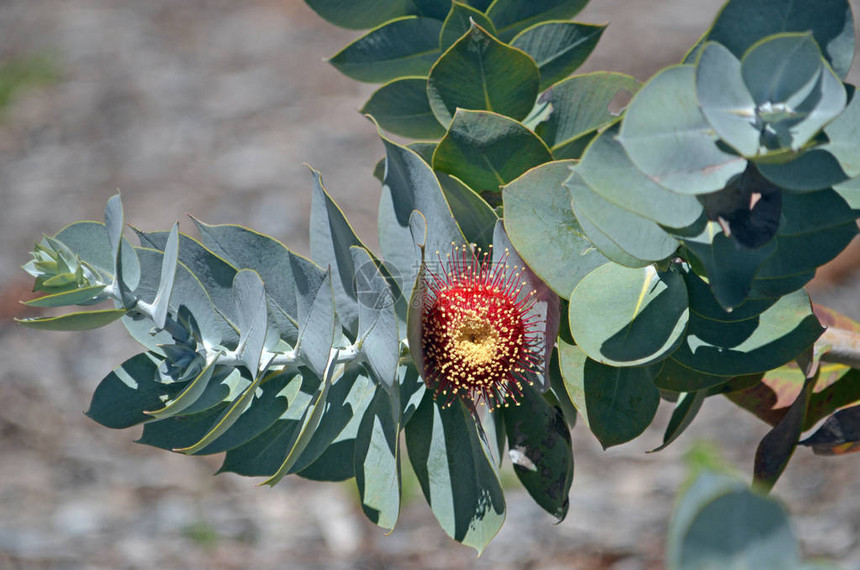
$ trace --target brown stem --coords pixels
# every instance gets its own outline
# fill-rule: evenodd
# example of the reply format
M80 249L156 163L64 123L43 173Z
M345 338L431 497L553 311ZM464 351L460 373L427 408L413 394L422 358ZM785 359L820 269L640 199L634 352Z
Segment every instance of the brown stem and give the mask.
M824 361L844 364L854 368L860 368L860 333L849 330L829 327L815 343L819 346L826 346L825 351L820 358Z

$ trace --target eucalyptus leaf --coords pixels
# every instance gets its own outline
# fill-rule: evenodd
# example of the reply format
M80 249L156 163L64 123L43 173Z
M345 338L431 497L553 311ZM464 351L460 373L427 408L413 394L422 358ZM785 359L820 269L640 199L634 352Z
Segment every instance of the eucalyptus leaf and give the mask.
M392 19L412 14L415 9L414 2L410 0L304 0L319 16L337 26L352 29L365 29L380 25Z
M845 181L849 179L839 161L830 151L830 145L818 147L803 152L795 159L789 162L779 163L758 163L757 168L762 175L775 184L787 190L795 192L804 192L822 190Z
M720 304L727 310L740 306L752 293L753 281L761 264L774 254L777 248L774 240L759 249L751 249L740 246L732 239L725 235L724 231L717 222L709 222L700 234L683 239L682 243L689 252L693 254L701 264L708 278L712 292Z
M654 379L655 384L662 390L680 393L686 393L704 391L717 388L724 385L729 381L728 377L703 373L683 365L670 356L665 360L659 374Z
M51 317L34 317L14 320L25 327L42 330L63 331L79 331L95 329L109 324L126 315L126 309L105 309L101 310L82 311Z
M152 304L153 321L156 327L160 328L164 328L168 311L169 302L175 280L178 257L179 238L178 235L178 224L174 224L169 233L163 252L163 256L158 289Z
M205 391L214 372L217 357L210 362L190 381L187 384L179 394L165 402L163 406L147 410L146 413L156 419L161 419L175 415L181 412L197 401Z
M673 356L679 363L695 371L717 376L738 376L771 370L793 359L814 342L824 330L812 312L807 294L801 290L782 297L771 307L756 317L737 322L721 322L707 319L695 313L691 314L687 335Z
M334 292L338 319L351 336L357 335L359 303L354 285L354 277L356 270L350 250L352 246L365 247L347 220L345 215L325 189L319 171L312 170L314 185L310 222L310 247L312 259L322 267L331 267L331 282Z
M612 366L643 366L662 360L676 349L684 335L689 317L687 289L680 271L658 271L651 266L636 269L628 268L615 264L605 264L590 272L573 290L570 296L569 317L571 331L578 347L595 361Z
M489 450L484 445L476 428L475 420L458 399L449 407L440 407L428 391L405 429L405 437L410 460L425 497L443 530L455 540L476 549L480 553L498 532L505 519L505 503L502 487Z
M64 227L52 237L62 243L71 250L82 260L98 271L107 283L114 277L114 260L105 224L89 221L79 221ZM122 270L124 283L132 290L137 287L140 276L140 266L133 247L126 239L122 237L121 246L123 265Z
M582 178L575 169L565 184L571 195L571 205L575 215L586 235L603 255L619 264L632 267L643 266L668 257L678 248L678 242L658 225L650 220L613 204L594 191Z
M228 450L219 472L231 472L248 476L270 476L278 470L296 440L308 410L318 398L321 381L313 375L303 373L298 387L293 381L276 394L271 411L262 415L267 421L254 426L257 430L286 404L286 409L263 431L235 447ZM229 438L242 422L240 418L231 430L224 434L224 439ZM220 440L216 440L211 447L217 447ZM261 405L260 410L266 409ZM258 409L252 406L251 410Z
M837 159L847 178L852 178L860 176L860 131L860 97L856 97L856 89L852 86L846 86L850 94L849 102L841 114L823 129L829 142L823 147Z
M264 379L244 413L218 438L199 452L203 454L213 454L233 449L242 446L275 424L286 412L292 406L299 408L310 400L310 396L301 389L309 390L308 384L316 385L320 382L303 376L294 370L283 372L271 373ZM218 400L223 401L233 397L234 389L225 382L221 386L222 390L229 390ZM238 371L234 369L232 379L238 376ZM247 385L251 384L247 379L242 378ZM224 380L231 380L230 376Z
M450 10L445 18L440 36L440 45L442 50L445 51L472 28L472 23L476 24L485 31L491 35L495 36L496 32L495 28L491 20L480 10L461 2L455 1L452 2Z
M187 268L197 279L205 289L217 310L230 324L238 322L232 295L232 285L237 269L205 247L198 241L188 235L179 233L179 262ZM166 246L169 233L164 231L154 232L144 232L134 228L140 240L141 246L158 250L163 252ZM231 338L224 338L224 342L230 343ZM231 342L236 343L237 338Z
M237 269L253 269L260 275L264 283L269 300L293 319L298 319L298 300L295 284L299 278L318 284L324 279L325 271L311 261L292 252L280 242L269 236L238 225L209 225L193 218L200 234L202 244L214 254L224 260Z
M767 491L771 489L787 466L801 436L811 393L816 380L812 378L806 381L797 398L777 425L763 437L756 451L754 467L754 482L762 489Z
M84 413L92 419L102 425L114 429L121 429L152 420L152 416L146 413L146 409L155 409L163 405L164 401L173 397L186 387L185 383L166 384L159 381L158 366L160 361L149 353L141 353L127 360L106 376L99 384L93 394L89 409Z
M627 109L620 133L620 140L634 164L654 181L671 190L683 194L702 194L722 189L730 179L745 169L746 159L717 145L718 138L699 107L695 88L695 68L691 65L676 65L664 69L649 80L634 96Z
M537 126L536 132L550 147L555 159L578 158L588 139L584 137L598 129L617 120L618 116L613 114L612 103L621 94L627 93L631 95L637 91L639 84L635 78L625 74L606 72L594 72L568 78L553 85L541 95L540 100L552 104L552 112L547 120Z
M414 151L382 137L386 152L386 166L378 219L379 242L383 257L401 276L399 282L401 291L406 295L411 292L421 259L410 225L410 220L414 211L419 211L426 221L426 249L431 252L448 252L453 242L459 244L465 241L443 193L438 180L430 166ZM405 314L399 313L400 318L405 318Z
M569 429L561 409L551 405L533 387L524 387L522 400L518 406L504 408L498 412L502 416L509 446L509 455L514 466L514 471L525 488L536 502L559 521L565 519L569 506L568 495L573 478L574 462Z
M457 177L477 192L498 193L501 186L510 182L531 168L552 160L550 152L544 143L532 132L516 121L492 112L458 110L445 136L440 142L433 156L433 168Z
M660 401L659 392L653 381L660 367L613 367L601 364L589 358L579 347L559 341L559 353L561 369L566 389L579 415L598 439L604 449L632 440L643 432L654 418Z
M300 325L298 333L298 339L295 349L301 360L318 376L323 376L324 372L330 361L330 355L335 335L336 318L332 286L331 274L327 271L324 280L320 284L297 281L296 285L300 298L304 300L299 303L299 313Z
M614 205L651 220L661 225L676 228L680 228L692 225L701 215L704 207L695 196L677 194L666 189L652 181L634 166L617 137L618 127L614 125L599 134L587 148L576 171L590 189Z
M303 414L297 431L290 440L286 450L287 452L279 466L263 483L270 486L274 486L286 476L293 472L303 453L312 441L315 433L320 424L322 418L326 411L326 401L335 376L341 377L343 373L343 364L336 364L336 354L330 360L319 388Z
M267 332L267 309L264 286L258 273L252 270L241 270L235 276L233 286L234 297L239 321L240 334L239 345L236 350L240 359L250 372L252 377L256 377L260 369L260 362Z
M358 81L380 83L406 76L425 76L441 53L438 44L442 23L436 19L410 16L387 21L371 30L348 45L328 61L343 74Z
M739 59L752 45L766 37L783 32L810 32L835 71L843 78L847 75L854 55L854 25L852 12L848 0L819 0L813 3L790 0L730 0L721 10L708 34L707 39L718 42L728 48Z
M352 246L350 250L355 268L354 285L358 306L358 341L374 378L389 390L396 381L396 370L399 358L400 336L394 307L395 301L391 288L367 251L363 248Z
M509 41L521 31L535 24L549 20L565 20L573 17L587 4L588 0L533 0L524 3L517 0L494 0L487 10L488 15L496 25L500 38L504 41Z
M427 90L431 109L440 123L446 127L450 124L457 109L481 110L494 112L519 120L525 118L534 105L539 89L539 72L536 64L528 55L497 40L487 31L474 23L468 32L454 43L439 59L429 71Z
M799 550L783 506L776 501L749 490L745 484L727 475L707 473L699 476L683 495L670 523L667 550L667 567L671 569L694 568L710 569L779 567L784 568L800 568Z
M525 29L510 41L510 45L524 51L537 63L540 75L540 89L543 90L570 75L586 60L597 44L606 26L563 21L552 21L537 24Z
M760 268L756 276L760 279L771 279L807 273L831 260L843 250L857 234L856 215L842 197L831 189L827 189L805 194L786 194L783 198L783 221L777 236L777 251Z
M206 434L217 422L219 418L229 404L225 403L199 413L187 415L180 415L146 423L141 436L135 443L139 443L167 450L173 450L186 447L193 444Z
M707 120L721 138L741 154L749 157L758 154L760 143L760 130L756 124L756 102L748 89L741 72L741 62L724 46L715 42L708 42L703 45L696 67L696 92L701 109Z
M355 475L363 510L371 521L385 529L393 529L399 515L401 503L400 461L398 436L399 432L399 418L394 418L387 393L382 389L377 389L367 411L364 415L356 437L354 460Z
M576 284L592 270L609 262L589 241L570 207L570 193L563 184L568 177L574 161L555 161L543 164L525 173L503 188L505 215L505 225L508 235L516 250L534 272L561 297L568 297Z
M813 37L808 33L775 35L753 45L741 58L741 72L745 83L756 105L757 118L763 126L764 145L771 149L787 149L796 150L804 147L818 131L842 112L846 104L846 93L841 81L824 61Z
M483 249L487 250L492 241L493 230L498 219L496 213L484 199L460 180L455 177L442 172L435 172L445 197L467 241L476 244Z
M106 285L97 285L75 289L60 293L46 295L30 300L24 301L23 304L34 307L54 307L74 305L86 305L95 303L105 298L103 294Z
M704 390L695 392L687 392L680 394L674 410L664 433L663 443L659 446L649 452L656 452L661 451L677 439L692 422L700 409L708 393Z
M290 473L300 472L312 465L330 449L339 442L353 440L357 437L361 423L375 392L375 383L364 374L360 367L354 366L345 370L343 374L330 388L324 403L324 408L317 428L295 463L289 469ZM352 456L342 456L343 461L352 461Z
M444 135L445 130L431 110L427 92L427 81L425 77L401 77L388 82L374 92L361 110L362 113L372 115L382 128L394 134L417 139L436 139Z

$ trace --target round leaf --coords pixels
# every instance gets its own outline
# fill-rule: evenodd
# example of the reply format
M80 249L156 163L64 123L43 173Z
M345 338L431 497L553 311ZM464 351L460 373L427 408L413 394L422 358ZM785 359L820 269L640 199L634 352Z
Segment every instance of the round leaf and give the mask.
M575 15L586 5L588 0L532 0L525 2L518 0L494 0L488 10L488 14L495 24L499 32L499 37L507 42L522 30L539 22L550 20L563 20L571 18Z
M780 366L793 359L814 342L823 331L818 321L812 312L807 294L801 290L783 297L767 310L756 317L736 322L718 322L693 313L690 317L687 335L672 357L684 366L698 372L718 376L735 376L764 372Z
M783 32L806 32L811 30L813 37L836 72L843 78L847 75L854 55L854 23L849 0L817 0L813 2L798 2L794 0L730 0L722 9L708 34L707 39L715 41L727 47L738 59L754 44L765 37Z
M681 228L693 224L701 215L703 210L702 205L696 197L674 193L655 183L633 165L623 147L616 137L618 129L614 126L600 133L588 147L576 171L592 191L614 205L668 227Z
M537 66L531 58L520 50L505 45L477 25L473 25L469 32L454 43L433 66L429 74L427 87L431 109L441 124L448 126L458 108L491 111L519 120L525 118L533 107L538 94L539 74Z
M552 160L552 156L544 143L531 131L518 122L498 114L484 111L469 111L461 109L457 111L446 135L440 142L433 156L433 168L457 177L477 192L498 192L501 186L510 182L531 168Z
M756 105L743 80L740 61L726 47L714 42L708 42L704 46L696 67L696 91L703 114L721 138L744 156L753 156L758 153L760 140L760 131L756 126Z
M440 37L440 45L443 51L446 50L471 29L473 23L476 24L491 35L495 36L496 32L495 28L491 20L482 12L468 5L460 2L454 1L449 12L445 18Z
M583 147L581 143L583 136L618 119L611 111L613 100L620 94L625 92L631 95L636 92L639 84L635 78L620 73L596 72L572 77L556 84L542 94L541 100L552 104L552 112L546 121L537 126L536 133L550 146L555 158L578 158Z
M746 163L744 158L721 148L716 144L718 139L699 107L695 87L695 68L691 65L677 65L662 70L637 92L627 109L620 133L620 140L634 164L653 180L671 190L684 194L702 194L722 189L730 179L744 170Z
M659 367L634 367L614 368L591 360L580 348L560 341L559 350L561 369L567 391L579 414L605 449L634 439L648 427L656 414L660 399L659 391L652 381Z
M437 139L445 133L445 129L439 124L430 107L426 87L426 79L422 77L406 77L394 80L384 85L374 92L361 110L361 112L373 116L382 128L392 133L407 137L421 139Z
M577 219L588 237L605 256L619 264L634 267L647 265L652 262L664 259L672 254L677 248L678 242L654 222L609 202L591 189L582 179L575 170L565 184L571 195L571 204Z
M503 192L506 230L510 239L518 253L533 271L559 295L566 298L580 280L595 268L609 261L595 249L586 237L570 206L570 195L563 183L569 176L573 161L556 161L544 164L527 172L506 186Z
M440 53L438 42L442 23L435 19L416 17L405 17L386 22L348 45L330 59L330 63L342 73L358 81L371 82L385 82L402 76L425 76Z
M676 348L684 334L689 316L687 290L681 273L676 271L657 272L652 266L636 269L628 268L610 263L597 268L586 276L576 287L570 296L569 315L571 332L578 346L595 361L614 366L640 366L656 362L664 358Z
M511 41L510 45L524 51L537 63L540 74L540 89L543 90L571 74L586 60L597 44L606 26L570 22L557 21L538 24L524 30Z

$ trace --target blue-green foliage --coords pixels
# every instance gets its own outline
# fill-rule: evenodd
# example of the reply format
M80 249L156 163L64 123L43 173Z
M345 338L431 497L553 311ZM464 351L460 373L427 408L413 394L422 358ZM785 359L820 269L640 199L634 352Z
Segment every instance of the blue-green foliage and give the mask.
M382 528L393 529L400 511L401 434L429 506L448 535L481 551L501 527L506 513L499 469L506 444L517 476L539 505L560 520L566 515L574 465L569 431L577 415L606 448L638 437L652 422L662 395L677 404L658 451L679 437L709 396L754 383L809 349L823 331L801 287L856 236L860 194L860 106L853 86L843 83L853 52L853 19L847 0L802 3L785 0L730 0L682 63L667 67L641 86L632 76L602 72L570 76L593 50L605 27L566 21L587 3L581 0L305 0L319 15L344 28L371 29L329 60L337 69L356 80L383 83L363 107L383 131L424 141L402 145L380 134L385 154L375 173L382 184L378 218L379 254L364 245L323 185L319 172L311 171L310 260L295 253L274 238L241 226L195 223L199 239L179 232L137 232L139 246L126 241L120 196L108 200L104 224L81 221L39 241L25 267L43 296L27 303L37 308L112 302L114 307L24 320L29 327L76 331L120 320L145 350L110 372L95 391L88 416L111 428L145 424L139 442L189 454L226 453L220 470L262 478L271 485L293 472L313 480L355 480L365 515ZM467 243L510 251L509 259L544 308L548 370L524 387L521 405L482 418L469 401L437 402L422 380L420 304L424 279L452 248ZM809 396L807 389L761 446L756 479L772 486L799 440ZM683 506L670 537L670 563L727 564L724 558L703 559L695 548L713 538L710 519ZM768 500L720 483L701 512L731 510L737 501L755 502L754 516L780 529L780 511ZM859 437L825 433L809 441L826 452L851 448ZM733 536L721 536L735 560L760 560ZM854 416L839 416L838 426L855 426Z

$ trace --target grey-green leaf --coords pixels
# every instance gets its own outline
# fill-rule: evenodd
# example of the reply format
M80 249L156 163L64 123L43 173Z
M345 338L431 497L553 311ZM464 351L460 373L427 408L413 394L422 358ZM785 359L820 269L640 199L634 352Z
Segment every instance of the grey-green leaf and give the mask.
M370 520L384 529L393 529L399 515L401 490L399 446L398 436L399 432L398 418L394 418L388 395L384 389L378 388L375 393L372 401L362 420L356 439L354 462L355 475L363 510Z
M569 492L573 478L574 464L569 427L560 408L549 404L534 387L524 386L522 399L518 405L501 409L494 414L496 420L503 418L508 441L509 455L514 467L514 471L525 488L536 502L559 521L565 519L569 506Z
M722 189L730 179L744 170L747 161L743 158L716 145L718 137L698 106L695 84L695 68L691 65L676 65L664 69L649 80L635 95L627 109L620 133L620 140L634 164L653 180L671 190L684 194L702 194Z
M689 317L687 289L680 271L658 271L652 266L633 269L614 264L605 264L592 271L579 283L570 295L569 312L570 329L579 348L595 361L612 366L642 366L662 360L676 348L684 335Z
M415 9L412 0L305 0L308 5L320 16L336 26L352 29L365 29L380 25L392 19L413 14Z
M94 391L89 409L85 412L90 418L104 426L115 429L122 429L153 419L146 413L146 409L155 409L162 406L164 401L174 396L185 387L184 383L165 384L158 381L158 360L148 353L143 353L132 357L116 368L102 380Z
M678 248L678 242L658 225L650 220L616 205L602 197L589 187L575 170L565 184L571 194L571 205L576 216L586 235L600 251L603 255L619 264L634 267L640 267L670 256Z
M811 310L808 294L800 290L783 297L771 307L756 317L736 322L723 322L711 320L695 313L691 314L686 338L672 357L686 367L702 373L718 376L735 376L767 371L789 362L814 342L824 330Z
M409 16L388 21L352 42L335 55L329 60L340 72L358 81L380 83L406 76L425 76L441 52L438 44L442 23L435 19Z
M588 0L532 0L525 2L518 0L494 0L486 12L496 25L500 38L504 41L508 41L524 29L541 22L551 20L565 20L573 17L587 4Z
M440 44L442 51L446 50L471 29L472 23L476 24L489 34L495 36L496 32L495 28L491 20L481 11L471 6L455 0L452 4L451 8L444 21L440 37Z
M355 269L354 284L358 307L358 341L374 378L389 390L396 381L396 370L399 358L400 336L394 307L395 303L394 293L368 252L363 247L350 247Z
M540 89L543 90L573 73L589 56L597 44L606 26L563 21L554 21L537 24L523 30L510 42L511 46L522 50L534 59L540 72Z
M394 134L417 139L437 139L444 135L445 130L431 110L427 92L427 79L423 77L401 77L385 84L374 92L361 110L361 112L373 116L382 128Z
M539 72L536 64L528 55L499 41L474 23L469 32L455 42L433 66L429 73L427 86L430 106L439 122L445 126L449 125L457 109L483 110L495 112L519 120L525 118L531 110L538 95L539 83Z
M583 137L601 127L618 119L611 109L613 100L620 94L625 93L631 95L637 91L639 84L635 78L625 74L606 72L595 72L572 77L556 84L542 94L540 100L551 103L553 109L548 119L536 127L536 132L550 147L556 159L579 158L582 148Z
M459 400L447 407L440 407L428 391L405 429L406 443L410 460L423 492L435 516L446 533L457 541L472 547L480 553L498 532L505 519L505 504L502 487L490 454L479 436L474 419Z
M848 0L817 0L813 2L798 2L794 0L730 0L722 9L708 34L707 39L718 42L727 47L738 59L754 44L765 37L784 32L806 32L811 30L813 37L836 72L843 78L848 74L854 54L854 25L852 11Z
M503 191L506 231L516 250L534 272L559 295L566 298L580 280L592 270L608 261L591 243L586 237L570 206L570 193L563 184L569 176L574 161L555 161L547 163L528 171L506 186Z
M653 380L660 367L631 367L617 368L601 364L592 360L579 348L559 340L559 354L562 374L567 391L580 416L586 423L605 449L632 440L643 432L654 418L660 401L660 396Z
M614 205L651 220L661 225L676 228L681 228L694 224L702 213L703 207L699 200L694 196L679 194L668 190L652 181L634 166L617 137L618 129L615 125L599 134L587 148L576 171L590 189Z
M696 91L700 107L707 120L721 138L744 156L754 156L759 152L760 132L756 125L756 104L742 77L740 60L722 45L715 42L707 42L703 47L696 66Z
M552 156L548 148L536 135L521 124L507 117L487 111L469 111L461 109L457 111L447 133L437 147L433 157L433 168L457 177L477 192L499 192L501 186L510 182L531 168L552 160Z
M65 331L79 331L95 329L106 325L126 315L126 309L106 309L102 310L83 311L52 317L36 317L15 320L20 324L31 328L42 330Z

